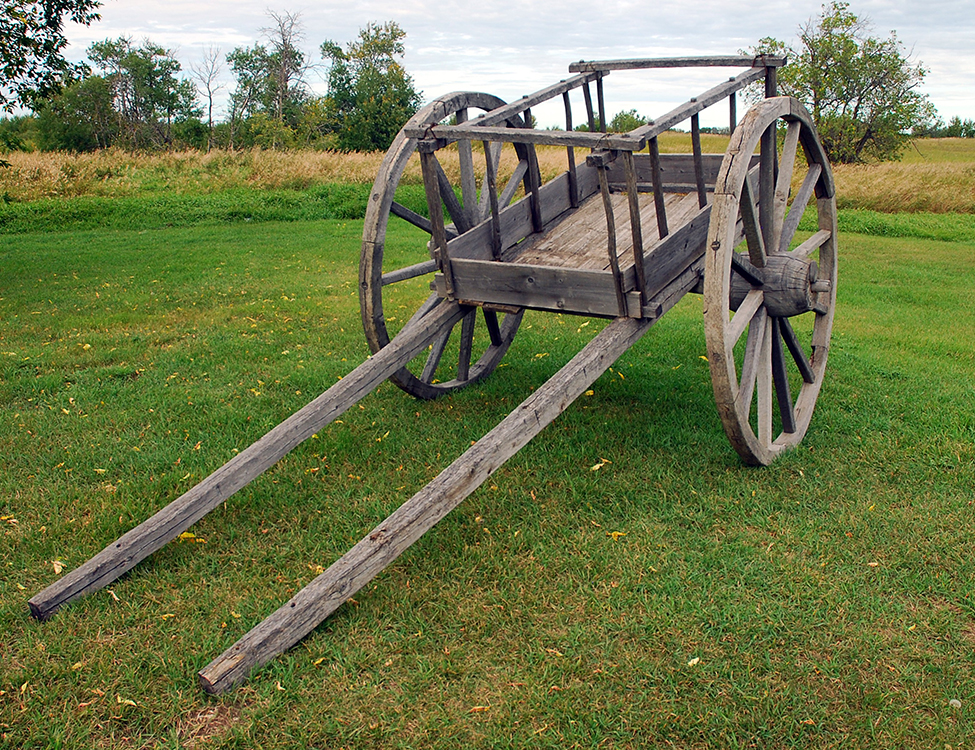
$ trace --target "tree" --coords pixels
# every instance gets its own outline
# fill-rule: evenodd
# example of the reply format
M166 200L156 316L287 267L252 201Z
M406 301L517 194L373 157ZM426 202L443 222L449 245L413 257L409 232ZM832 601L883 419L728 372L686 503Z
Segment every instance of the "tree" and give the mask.
M404 38L406 34L394 21L379 25L370 23L360 31L358 39L348 44L345 50L332 41L325 41L321 47L322 56L329 61L327 107L331 126L336 134L339 148L349 151L370 151L387 149L398 131L419 108L421 95L415 90L412 78L397 60L405 54Z
M789 64L780 70L778 81L781 93L794 96L804 103L813 115L823 144L832 161L845 163L858 162L870 158L881 160L895 159L911 137L912 130L932 120L936 111L926 96L918 91L926 72L920 64L914 64L906 57L894 32L886 39L871 38L869 23L850 12L848 2L834 0L823 7L819 17L808 21L799 30L799 45L794 48L772 38L761 39L755 53L788 54Z
M305 66L305 55L297 48L303 37L299 14L284 13L280 14L267 10L268 14L274 22L273 26L262 30L270 44L268 79L270 83L270 114L280 123L288 122L289 125L294 125L300 116L300 110L307 98L307 88L304 80Z
M248 141L259 131L261 144L276 147L289 145L294 139L294 132L298 127L309 96L304 76L306 71L305 56L298 47L302 37L299 16L291 13L278 14L268 11L274 25L262 31L269 45L257 44L252 48L237 48L226 57L237 83L231 95L230 125L231 147L245 135ZM251 120L247 128L243 126Z
M115 142L118 132L118 117L113 107L113 96L111 87L105 77L94 75L70 84L57 96L49 98L40 109L38 114L39 146L44 150L90 151L109 147Z
M191 65L191 75L201 89L206 101L207 126L207 153L212 149L214 124L213 119L215 95L224 86L218 82L223 68L220 59L220 51L214 47L210 47L205 50L202 61L197 65Z
M88 50L89 59L98 72L71 83L60 94L51 97L39 106L38 125L42 147L48 149L92 150L116 145L132 148L168 146L176 139L190 134L202 144L203 138L196 135L204 126L191 124L201 114L196 104L196 90L189 81L177 77L180 65L170 52L148 41L137 47L126 37L93 43Z
M78 24L89 25L100 17L96 10L100 4L99 0L3 0L3 7L0 13L0 110L9 111L17 105L35 109L45 99L61 90L64 81L79 75L80 69L66 61L62 53L67 44L63 29L65 17Z
M635 108L617 113L610 121L608 128L610 132L623 133L631 131L648 123L649 119L638 114Z

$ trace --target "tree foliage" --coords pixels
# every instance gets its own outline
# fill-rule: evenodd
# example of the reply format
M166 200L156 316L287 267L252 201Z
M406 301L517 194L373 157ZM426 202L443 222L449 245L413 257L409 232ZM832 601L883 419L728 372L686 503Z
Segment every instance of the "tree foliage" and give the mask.
M83 70L67 62L62 53L67 44L63 29L65 18L80 24L88 25L100 17L96 10L100 4L99 0L3 0L0 16L0 108L8 112L16 105L36 109L39 103L59 91L65 80L76 76Z
M299 14L267 12L274 24L263 30L267 45L257 44L252 48L237 48L226 57L237 84L231 95L230 114L231 145L245 143L275 147L292 146L310 96L304 76L307 68L305 54L298 48L303 36Z
M648 123L649 119L637 113L636 108L619 112L610 120L608 128L609 132L622 133L631 131Z
M196 120L200 113L196 103L196 90L190 82L177 76L181 67L171 52L148 41L136 47L128 37L93 43L88 50L89 59L96 72L68 85L59 95L51 97L39 108L38 123L42 148L86 151L115 146L137 149L170 145L189 120Z
M918 91L926 72L922 66L909 61L894 31L886 40L870 36L870 23L850 12L848 2L833 0L828 5L824 4L820 15L800 27L798 45L793 47L772 38L761 39L756 53L788 54L789 62L779 73L779 88L782 93L794 96L804 103L813 115L823 144L832 161L846 163L862 161L869 158L880 160L896 159L914 129L934 119L935 111L927 97Z
M394 21L379 25L370 23L359 32L359 37L343 49L331 40L321 45L322 56L329 61L327 108L331 128L336 134L338 148L349 151L368 151L388 148L399 129L420 107L420 94L415 89L412 79L398 61L405 53L404 39L407 34Z

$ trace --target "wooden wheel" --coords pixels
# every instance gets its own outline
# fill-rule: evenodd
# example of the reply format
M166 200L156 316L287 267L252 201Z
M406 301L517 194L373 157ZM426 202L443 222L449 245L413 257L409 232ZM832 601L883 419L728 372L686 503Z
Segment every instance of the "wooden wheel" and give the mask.
M397 297L405 291L415 300L416 284L429 284L437 267L431 253L432 228L428 219L398 201L396 191L416 150L417 141L404 135L405 127L436 124L453 117L461 123L473 116L472 110L490 111L505 104L503 100L485 93L457 92L434 101L418 112L395 138L384 159L372 190L366 214L360 265L360 301L363 324L368 343L374 354L389 343L394 333L411 317ZM465 386L489 375L499 364L520 325L522 310L505 313L473 307L454 330L447 331L423 354L390 378L399 386L416 397L430 399ZM455 144L460 167L458 190L441 168L439 178L444 205L452 223L446 228L450 237L466 232L488 217L491 207L488 173L500 208L510 203L526 174L529 162L526 147L517 145L518 165L505 185L497 184L496 175L502 152L501 143L475 149L469 141ZM387 224L393 222L405 222L419 229L411 251L386 252ZM413 317L425 315L443 301L434 293L416 311ZM525 127L524 121L515 115L507 124L513 127Z
M730 440L746 464L767 465L781 452L798 444L807 430L824 376L836 300L836 209L831 169L809 112L791 96L766 99L751 108L733 134L717 179L706 249L704 312L707 349L717 407ZM818 230L802 242L795 241L799 221L814 195ZM791 196L794 173L803 180Z

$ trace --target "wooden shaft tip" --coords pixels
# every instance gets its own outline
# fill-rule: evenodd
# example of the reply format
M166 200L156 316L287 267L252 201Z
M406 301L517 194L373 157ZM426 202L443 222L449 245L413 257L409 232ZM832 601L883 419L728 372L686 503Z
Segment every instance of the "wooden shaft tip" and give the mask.
M36 600L37 596L28 601L31 616L40 621L46 621L57 611L58 607L56 606L45 606Z

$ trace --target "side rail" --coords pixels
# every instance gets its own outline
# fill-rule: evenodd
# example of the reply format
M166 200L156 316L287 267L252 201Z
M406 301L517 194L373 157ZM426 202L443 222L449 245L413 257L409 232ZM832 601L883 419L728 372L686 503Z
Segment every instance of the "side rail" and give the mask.
M611 192L622 189L629 195L629 215L638 293L645 304L648 286L644 277L644 247L638 193L653 191L658 238L663 240L671 231L667 220L658 136L689 120L692 142L694 185L701 209L706 208L708 175L701 146L699 112L728 99L730 131L737 125L737 93L752 83L763 80L765 97L776 96L776 72L787 60L782 56L725 56L573 62L569 70L577 75L460 124L432 124L406 129L407 136L417 138L433 232L434 256L446 282L446 295L453 296L448 242L452 235L444 223L443 204L453 214L436 157L437 151L453 143L482 142L486 153L491 144L513 143L522 155L522 169L514 175L513 182L523 182L533 231L540 232L544 227L542 188L534 147L541 145L566 147L569 207L576 208L589 193L581 188L575 158L575 148L590 149L586 165L595 170L606 213L609 264L617 286L620 315L627 315L626 291L617 253L617 237ZM625 133L606 133L607 121L603 80L613 70L638 70L688 67L746 67L741 73L691 99L649 123ZM531 107L562 96L566 121L566 131L542 131L532 129ZM493 259L502 260L501 210L492 188L489 223ZM584 99L588 132L575 132L569 93L581 88ZM761 171L774 173L775 133L770 131L763 142ZM622 160L622 182L609 176L616 160ZM488 169L487 182L493 188L496 177ZM639 164L634 155L645 150L646 154Z

